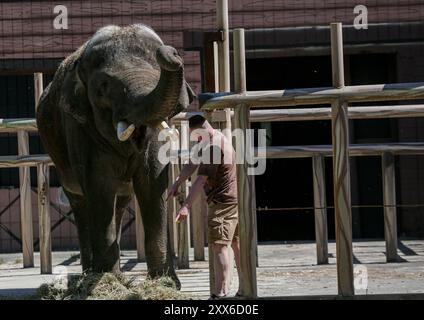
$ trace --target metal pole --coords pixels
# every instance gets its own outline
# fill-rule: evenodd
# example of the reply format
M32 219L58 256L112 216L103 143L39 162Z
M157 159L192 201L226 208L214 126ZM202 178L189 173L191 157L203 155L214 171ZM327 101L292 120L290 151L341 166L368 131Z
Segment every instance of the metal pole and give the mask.
M240 244L241 274L241 288L245 297L253 298L257 297L256 256L257 256L256 229L256 203L254 185L254 177L248 173L249 165L244 157L245 161L241 164L237 164L237 174L239 222ZM244 92L246 80L245 53L244 29L236 29L234 32L234 61L235 89L239 92ZM246 105L240 105L235 110L235 120L236 128L241 129L245 138L248 129L250 129L250 108ZM244 145L237 145L237 152L245 152ZM236 139L239 141L248 139ZM251 147L246 144L246 148Z
M351 203L350 180L349 151L349 139L348 122L347 103L339 99L332 104L333 173L334 177L334 199L336 226L336 239L338 286L338 294L344 296L354 296L353 260L352 245L352 224ZM343 48L342 23L331 23L331 46L332 52L333 86L336 88L343 88L345 84L344 77Z

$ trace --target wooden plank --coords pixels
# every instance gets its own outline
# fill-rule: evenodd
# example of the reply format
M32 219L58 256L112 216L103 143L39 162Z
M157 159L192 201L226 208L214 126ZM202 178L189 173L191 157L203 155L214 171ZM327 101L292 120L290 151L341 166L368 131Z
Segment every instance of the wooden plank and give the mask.
M383 188L384 214L384 224L386 247L386 258L387 262L394 262L398 261L397 248L397 220L396 197L395 168L395 159L393 154L387 152L382 155L382 166Z
M351 203L350 180L349 150L348 152L349 140L347 106L346 102L340 100L332 103L332 141L333 149L334 201L336 225L336 247L338 290L339 295L344 296L354 296L353 260L352 245L352 224ZM343 49L342 23L331 23L331 29L333 84L334 88L343 88L345 83L344 78Z
M50 206L49 183L49 166L44 163L37 164L38 184L38 200L39 222L40 253L40 266L41 274L52 274L52 263L51 240L51 225Z
M23 257L23 268L34 267L34 256L33 233L32 206L31 193L30 167L19 167L20 193L20 214L22 247ZM27 132L23 131L18 131L17 135L18 141L18 152L19 156L24 156L29 154L29 137Z
M35 166L40 163L44 163L49 165L53 164L49 156L47 155L30 155L26 156L0 156L0 168L16 168L30 166Z
M177 224L178 240L178 269L189 269L189 260L190 238L190 214L185 220ZM181 149L183 152L188 150L189 146L189 130L187 121L183 121L181 124L180 137L181 135ZM186 180L181 187L181 197L179 197L179 205L177 205L178 210L187 197L189 193L189 186Z
M218 49L218 66L219 92L228 92L231 90L230 79L230 54L229 45L230 41L229 32L228 1L228 0L217 0L217 7L216 11L217 15L217 29L223 33L223 41L217 41ZM228 107L223 110L225 111L226 119L224 123L223 132L226 137L230 143L232 143L231 126L231 111Z
M192 232L192 238L194 250L194 261L205 261L205 243L204 239L205 235L203 211L202 212L203 203L201 202L205 201L204 197L200 197L195 200L191 209ZM192 182L196 181L197 177L197 173L192 174Z
M238 105L243 104L253 106L258 108L273 107L309 105L320 104L331 104L340 98L349 103L358 102L386 101L424 99L424 83L401 83L399 84L365 85L359 86L348 86L341 88L316 88L294 89L275 91L249 91L244 94L232 94L213 98L204 103L201 109L206 110L221 109L225 107L234 108Z
M325 175L325 166L324 157L316 155L312 157L313 167L313 181L315 216L315 230L316 240L317 260L317 264L328 264L328 241L327 218L327 211Z
M168 231L171 250L171 256L176 257L178 250L178 236L176 223L175 221L177 209L177 204L176 199L173 197L168 200L167 206L168 214ZM179 171L178 165L170 163L169 168L169 189L175 181ZM172 127L175 128L175 126Z
M238 194L239 226L240 244L241 276L240 280L243 296L250 298L257 298L257 285L256 266L257 262L256 223L256 203L253 176L249 174L249 165L245 156L242 164L237 164L237 182ZM244 29L236 29L234 32L234 58L235 90L242 94L245 89L246 77ZM243 105L235 109L235 116L234 118L235 128L243 130L244 138L247 138L247 130L250 129L250 122L249 117L250 113L249 106ZM246 148L241 141L245 139L236 139L237 143L236 148L237 152L247 156Z
M143 223L141 210L137 200L135 196L134 199L135 218L136 234L136 242L137 256L137 260L140 262L144 262L146 261L145 250L145 235Z
M269 146L265 148L255 148L255 154L259 154L256 158L264 159L263 158L269 159L296 158L307 158L312 157L315 155L321 155L326 157L330 157L333 155L331 145L313 145L309 146ZM349 145L349 156L379 156L385 152L390 152L399 155L415 155L424 154L424 143L390 143L388 144L365 144Z

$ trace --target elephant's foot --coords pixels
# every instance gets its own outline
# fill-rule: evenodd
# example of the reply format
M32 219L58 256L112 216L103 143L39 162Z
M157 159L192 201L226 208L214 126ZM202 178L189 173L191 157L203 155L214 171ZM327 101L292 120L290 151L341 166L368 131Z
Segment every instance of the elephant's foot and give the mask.
M153 270L149 268L148 275L148 277L152 279L164 277L168 277L172 279L174 282L177 290L181 290L181 283L173 268L165 268L155 269Z

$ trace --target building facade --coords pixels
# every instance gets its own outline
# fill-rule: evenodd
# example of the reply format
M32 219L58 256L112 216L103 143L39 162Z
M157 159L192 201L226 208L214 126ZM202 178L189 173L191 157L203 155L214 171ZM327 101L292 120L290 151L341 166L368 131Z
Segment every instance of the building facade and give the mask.
M230 28L246 28L248 90L318 87L331 85L331 67L328 24L332 22L342 22L345 26L346 82L353 85L362 84L402 82L419 82L424 80L424 0L331 0L327 1L317 0L229 0ZM111 24L120 25L143 23L151 26L162 38L164 42L177 48L185 61L186 79L197 93L205 89L205 32L216 31L216 4L214 0L182 0L128 1L96 0L60 1L60 11L55 11L56 1L41 0L37 1L0 1L0 118L34 118L33 72L43 72L45 85L49 82L60 61L80 46L100 27ZM267 174L256 178L257 191L259 240L314 240L312 174L310 159L300 160L269 160ZM366 157L352 161L352 202L363 207L353 209L354 238L381 238L383 234L383 217L382 200L380 158ZM399 232L402 237L424 237L424 160L417 156L396 158L397 188L397 203L403 205L398 210ZM371 120L351 121L352 143L421 141L424 137L424 119L399 119L395 120ZM0 223L9 228L12 234L0 228L0 252L19 251L19 228L18 169L0 169ZM316 122L259 124L268 129L269 145L331 144L331 124L327 121ZM74 225L66 221L53 231L53 246L58 250L78 247ZM16 136L0 133L0 155L17 155ZM123 240L123 247L134 247L134 228L131 214L125 217L128 227ZM52 211L53 225L62 219L68 210L59 206ZM353 25L358 16L367 13L368 29L358 29ZM30 141L31 153L44 152L35 134ZM327 162L328 203L331 207L331 163ZM67 29L56 29L54 24L65 25L58 17L67 12ZM329 213L330 238L334 238L332 213L330 208ZM33 214L36 221L36 198L33 197ZM52 179L53 186L58 186L57 179ZM35 187L35 171L31 176ZM33 230L37 238L37 224Z

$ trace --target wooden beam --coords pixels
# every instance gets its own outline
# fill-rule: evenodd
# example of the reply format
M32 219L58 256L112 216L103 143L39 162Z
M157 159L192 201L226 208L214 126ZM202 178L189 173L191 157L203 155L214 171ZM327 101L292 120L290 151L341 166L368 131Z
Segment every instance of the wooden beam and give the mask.
M204 232L205 234L204 225L204 220L202 208L202 201L204 201L204 197L198 197L193 204L191 210L192 232L193 230L192 237L193 244L194 250L194 261L205 261L205 249ZM196 181L197 177L197 173L192 174L192 182Z
M136 232L136 242L137 256L137 260L140 262L144 262L146 261L145 250L145 236L141 210L137 199L134 197L135 222Z
M179 269L189 269L189 260L190 238L190 214L185 220L177 224L178 240L178 265ZM188 121L181 122L181 128L180 132L181 140L181 150L186 152L189 148L189 132L188 123ZM181 197L179 197L179 201L178 210L184 201L187 197L189 192L189 186L186 180L181 187ZM180 163L182 167L185 163Z
M249 165L244 156L244 160L242 164L237 164L237 175L239 222L240 248L241 272L241 279L240 279L243 296L251 298L257 297L256 257L257 253L256 232L256 203L254 186L253 182L254 176L249 174ZM243 29L236 29L234 32L234 62L235 90L243 94L245 89L246 77L244 31ZM247 130L250 129L250 122L249 118L250 112L249 106L246 105L238 107L235 111L235 127L242 130L244 137L247 137ZM248 154L245 150L245 145L239 143L244 139L237 139L237 144L236 149L238 153Z
M274 91L249 91L243 94L231 94L212 98L203 104L202 110L210 110L226 108L235 108L240 105L247 105L259 108L308 105L323 104L331 104L340 99L348 103L359 102L387 101L424 99L424 83L401 83L399 84L386 84L374 85L348 86L340 88L316 88L294 89Z
M19 170L20 192L20 212L21 232L23 259L23 268L34 267L34 254L33 231L32 206L31 193L30 167L20 167ZM27 131L18 131L17 137L18 139L18 152L19 156L24 156L29 155L29 137Z
M229 43L230 43L229 32L228 0L216 0L217 8L217 28L221 33L222 31L223 41L217 41L218 47L218 55L219 77L219 92L230 92L230 56ZM226 106L224 110L226 115L226 119L224 127L224 133L229 141L232 142L231 129L231 110L228 108Z
M333 151L334 199L336 226L336 247L338 290L339 295L344 296L354 296L354 291L353 262L352 243L352 224L351 203L349 153L348 149L349 143L347 104L344 100L338 99L332 103L332 139ZM331 28L332 63L333 85L336 88L344 88L343 40L341 23L332 23Z
M317 264L328 264L328 241L327 218L327 211L325 177L325 164L323 156L316 155L312 157L313 167L313 188L314 192L315 222L316 245L317 255Z
M395 163L394 154L387 152L385 152L382 157L382 166L384 210L384 224L386 248L386 258L387 262L394 262L398 261L397 248L397 229L396 196L395 173Z
M43 163L39 163L37 166L38 184L38 206L39 216L40 260L40 264L41 274L52 274L52 263L51 240L51 225L50 206L49 183L49 166Z
M0 156L0 168L16 168L30 166L35 166L40 163L51 165L53 164L49 156L47 155L29 155L27 156Z
M267 146L266 149L262 148L255 148L255 152L258 156L256 158L276 159L291 158L307 158L312 157L315 155L321 155L327 157L332 157L332 145L311 145L309 146ZM414 142L412 143L397 143L375 144L355 144L349 146L349 156L380 156L385 152L390 152L396 155L419 155L424 154L424 143L419 142L419 143Z
M177 209L177 203L175 197L171 197L168 201L167 205L168 217L168 232L171 250L171 255L175 258L177 254L178 250L178 236L176 223L175 221ZM179 169L177 164L169 163L169 184L168 188L170 188L176 179L178 175Z

